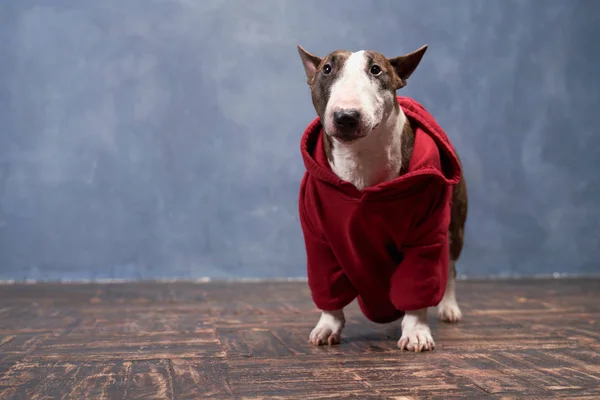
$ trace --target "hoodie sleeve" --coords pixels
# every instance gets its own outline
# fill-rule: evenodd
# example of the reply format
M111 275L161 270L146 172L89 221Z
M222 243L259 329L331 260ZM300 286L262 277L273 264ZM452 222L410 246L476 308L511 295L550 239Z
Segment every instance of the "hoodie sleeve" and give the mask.
M448 247L448 233L450 218L452 187L437 181L430 183L418 203L402 250L403 260L392 276L390 297L394 306L400 310L407 311L420 309L437 305L441 300L444 294L448 271L449 254Z
M311 215L307 212L305 203L301 197L300 202L300 219L305 242L307 258L307 266L308 282L313 300L315 304L319 309L329 311L342 309L356 298L357 294L356 290L349 280L339 264L330 246L323 233L319 229L315 229L315 225L311 223Z

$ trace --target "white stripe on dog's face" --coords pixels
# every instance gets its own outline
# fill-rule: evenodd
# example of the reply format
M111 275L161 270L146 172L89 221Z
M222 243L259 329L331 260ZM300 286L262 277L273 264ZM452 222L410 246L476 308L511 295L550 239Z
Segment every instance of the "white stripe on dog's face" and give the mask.
M358 51L350 55L343 65L342 70L338 72L337 80L331 85L328 102L325 111L325 130L336 137L336 127L334 123L334 112L354 110L360 112L360 121L357 136L361 137L366 135L376 126L380 123L383 117L386 97L390 97L389 91L384 91L379 83L370 73L371 61L365 51Z

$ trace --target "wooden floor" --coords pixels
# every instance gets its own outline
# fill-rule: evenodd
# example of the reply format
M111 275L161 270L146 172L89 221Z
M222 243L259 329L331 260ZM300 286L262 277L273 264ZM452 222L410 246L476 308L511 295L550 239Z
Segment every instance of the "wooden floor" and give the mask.
M307 337L318 316L311 302L306 283L185 283L0 285L0 399L110 398L204 399L209 398L348 398L367 399L390 398L531 398L600 399L600 280L518 281L458 282L458 293L466 319L456 326L437 322L432 312L432 328L438 348L430 353L400 352L395 346L400 333L398 324L376 325L368 322L352 304L342 345L316 348L307 343Z

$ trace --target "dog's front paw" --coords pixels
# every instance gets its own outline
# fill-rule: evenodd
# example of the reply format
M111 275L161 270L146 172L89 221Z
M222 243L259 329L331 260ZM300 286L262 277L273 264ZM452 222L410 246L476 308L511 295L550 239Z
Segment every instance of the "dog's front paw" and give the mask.
M405 350L417 352L426 351L432 351L435 347L435 343L432 337L430 329L427 325L418 325L410 329L403 330L401 338L398 342L398 346L401 350Z
M405 350L417 352L426 351L432 351L435 347L435 343L432 337L430 328L427 323L427 309L423 309L415 312L407 312L402 322L402 335L398 342L398 346L401 350Z
M338 311L334 312L323 312L319 321L309 336L309 342L316 346L328 344L331 345L339 344L341 341L341 333L345 323L345 320L342 311Z
M341 330L337 330L331 326L316 326L312 331L309 338L309 342L316 346L328 344L328 345L332 345L339 344L341 340Z

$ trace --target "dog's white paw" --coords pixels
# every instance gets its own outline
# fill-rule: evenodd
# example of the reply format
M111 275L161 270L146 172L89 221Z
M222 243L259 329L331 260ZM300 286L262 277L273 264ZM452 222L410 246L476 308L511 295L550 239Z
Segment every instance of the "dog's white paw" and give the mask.
M443 300L438 306L438 317L443 321L452 323L459 322L462 318L462 313L456 301L447 301Z
M336 311L334 312L323 312L319 321L309 336L309 342L315 346L324 345L333 345L341 343L341 333L345 323L345 320L342 311Z
M331 326L316 326L312 331L309 338L309 342L316 346L328 344L328 345L332 345L339 344L341 340L341 330L337 330Z
M451 262L449 274L451 274L448 279L444 295L437 308L438 317L443 321L453 323L460 321L462 318L462 314L456 299L455 278L452 276L455 269L453 262Z
M429 326L420 324L422 325L417 325L409 329L404 329L401 337L398 342L398 346L401 350L405 350L417 352L426 351L432 351L435 347L435 343L432 337Z
M402 335L398 342L398 346L401 350L405 350L417 352L426 351L432 351L435 347L435 343L431 334L431 331L427 323L427 309L423 309L412 312L407 312L402 321Z

